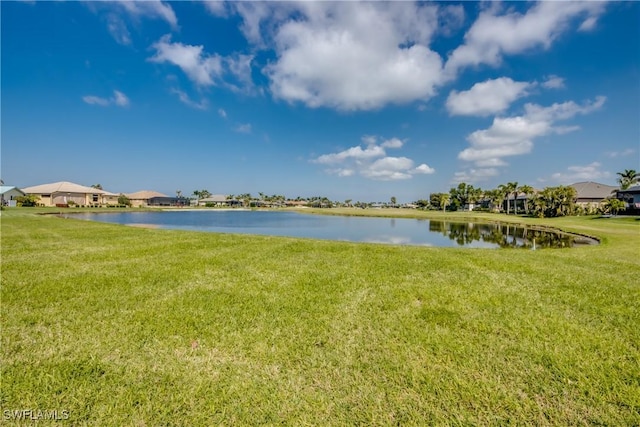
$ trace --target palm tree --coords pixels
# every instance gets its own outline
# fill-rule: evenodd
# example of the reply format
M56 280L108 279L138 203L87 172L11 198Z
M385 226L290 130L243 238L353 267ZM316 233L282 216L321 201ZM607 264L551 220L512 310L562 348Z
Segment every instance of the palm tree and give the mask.
M610 198L605 200L605 202L603 206L608 213L610 211L613 215L617 215L618 212L625 209L626 205L623 201L616 198Z
M512 193L516 191L517 187L517 182L510 182L508 183L499 185L498 189L505 195L506 199L506 213L509 214L509 197ZM514 212L515 210L515 198L514 200ZM516 193L516 199L517 197L517 191Z
M443 208L443 213L446 209L446 207L449 203L450 199L450 194L446 193L442 193L440 197L440 202Z
M514 194L514 203L513 201L514 209L514 215L517 215L517 205L518 187L518 183L516 182L509 182L507 185L510 190L510 192Z
M632 169L627 169L623 172L618 172L617 175L619 175L618 181L620 185L620 190L626 190L635 183L637 183L640 179L640 173L639 173Z
M518 188L518 191L525 194L525 200L524 202L525 212L528 216L529 212L528 203L529 196L533 194L534 192L534 188L528 185L523 185Z
M498 201L499 199L500 201L500 206L499 210L502 211L503 207L504 199L505 199L506 191L505 185L501 184L493 191L495 191L495 195ZM507 205L507 215L508 213L508 203Z
M489 204L489 209L493 211L499 200L502 200L502 195L500 191L496 189L492 190L485 190L483 195L486 200L488 200Z

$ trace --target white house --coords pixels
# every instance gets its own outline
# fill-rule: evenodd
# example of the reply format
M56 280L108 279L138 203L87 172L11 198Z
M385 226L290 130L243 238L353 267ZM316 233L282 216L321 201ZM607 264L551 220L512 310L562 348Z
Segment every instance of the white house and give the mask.
M0 185L0 204L3 206L7 206L16 207L16 198L22 196L26 196L25 192L14 186L10 186Z

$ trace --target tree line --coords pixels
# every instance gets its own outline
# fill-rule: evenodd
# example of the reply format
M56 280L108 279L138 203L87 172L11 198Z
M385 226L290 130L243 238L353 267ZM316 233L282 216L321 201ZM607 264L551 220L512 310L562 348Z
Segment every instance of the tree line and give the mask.
M524 214L539 217L555 217L572 215L585 210L576 206L577 191L572 187L566 186L547 187L538 192L528 185L519 185L517 181L499 185L496 189L485 190L463 182L450 189L449 193L431 193L428 200L418 200L416 203L419 208L438 210L450 210L454 211L462 209L492 211L502 211L508 214ZM615 192L604 200L600 208L601 212L582 212L585 213L611 213L615 214L626 208L625 201L616 198ZM620 190L626 190L640 181L640 174L634 170L628 169L623 172L617 172Z

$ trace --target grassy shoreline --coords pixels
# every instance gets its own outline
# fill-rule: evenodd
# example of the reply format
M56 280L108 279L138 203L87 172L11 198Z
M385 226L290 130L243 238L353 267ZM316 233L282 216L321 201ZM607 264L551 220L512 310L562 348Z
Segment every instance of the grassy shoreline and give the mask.
M59 218L23 209L1 211L2 265L1 409L67 410L72 425L276 425L344 425L507 424L565 425L586 424L631 425L640 424L640 293L639 276L640 222L632 218L563 218L544 220L499 216L499 220L549 226L599 237L602 245L562 250L523 251L405 247L288 238L145 229Z

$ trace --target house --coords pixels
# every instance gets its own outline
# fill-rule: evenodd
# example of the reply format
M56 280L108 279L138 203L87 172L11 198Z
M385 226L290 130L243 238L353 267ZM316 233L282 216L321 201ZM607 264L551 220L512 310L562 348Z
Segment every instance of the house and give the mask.
M589 181L587 182L580 182L568 185L576 190L577 196L575 201L576 205L585 208L595 208L600 207L604 200L613 196L618 188L617 187Z
M190 205L190 199L182 196L177 197L165 196L155 196L157 197L152 197L148 199L147 204L149 206L166 206L164 207L173 206L177 206L182 207Z
M242 201L232 198L231 199L225 195L212 195L206 198L200 199L197 202L199 206L220 206L218 207L226 206L233 207L243 205Z
M27 195L23 191L18 188L14 186L10 186L0 185L0 205L5 206L16 207L16 198L22 196Z
M640 210L640 185L636 185L624 190L617 190L617 198L622 200L626 202L631 209Z
M70 182L62 181L23 188L22 192L39 197L38 204L45 206L66 206L75 204L80 206L95 205L116 205L118 202L118 194L111 193L107 191Z
M305 200L286 200L285 202L285 206L290 207L307 207L308 202Z
M515 192L507 194L505 198L502 203L502 207L504 211L508 210L513 213L514 211L520 213L524 213L527 209L527 201L531 199L538 191L534 189L532 194L527 194L523 192L519 192L515 196ZM514 201L514 195L515 197L515 204Z
M142 190L137 192L125 194L131 203L131 207L138 207L147 206L151 205L150 200L152 199L159 200L156 198L165 198L170 197L166 195L155 191L146 190Z

